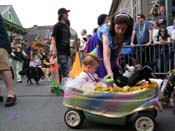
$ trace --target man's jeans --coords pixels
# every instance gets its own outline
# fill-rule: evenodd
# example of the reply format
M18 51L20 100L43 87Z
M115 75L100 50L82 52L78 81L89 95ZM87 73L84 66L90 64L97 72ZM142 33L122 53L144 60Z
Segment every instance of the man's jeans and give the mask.
M68 57L70 56L64 55L58 55L57 58L58 63L59 67L59 71L60 75L59 73L60 77L60 82L61 80L61 78L64 77L68 77L69 70Z

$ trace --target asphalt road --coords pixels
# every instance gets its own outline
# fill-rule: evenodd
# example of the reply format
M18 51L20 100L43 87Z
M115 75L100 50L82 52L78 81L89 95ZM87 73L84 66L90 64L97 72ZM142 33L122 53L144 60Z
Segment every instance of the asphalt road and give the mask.
M40 85L27 85L25 81L24 80L22 84L18 83L17 85L14 81L14 87L17 97L17 104L13 107L6 108L3 103L0 103L0 131L75 131L75 129L71 129L67 127L64 121L64 114L66 110L62 103L63 101L63 96L62 94L58 96L54 95L50 92L50 84L46 81L45 80L40 82ZM157 131L175 131L175 116L172 115L172 107L168 107L170 108L164 108L163 112L159 113L156 119ZM134 130L129 127L125 126L119 126L107 125L96 123L85 121L82 126L81 131L132 131ZM6 94L6 90L4 85L2 81L0 81L0 88L1 88L4 95Z

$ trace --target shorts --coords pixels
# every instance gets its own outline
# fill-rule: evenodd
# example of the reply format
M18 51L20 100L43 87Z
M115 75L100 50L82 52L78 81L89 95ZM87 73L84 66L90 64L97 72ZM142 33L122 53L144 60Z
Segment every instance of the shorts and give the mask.
M0 48L0 72L6 70L10 70L9 61L9 57L8 53L4 48Z

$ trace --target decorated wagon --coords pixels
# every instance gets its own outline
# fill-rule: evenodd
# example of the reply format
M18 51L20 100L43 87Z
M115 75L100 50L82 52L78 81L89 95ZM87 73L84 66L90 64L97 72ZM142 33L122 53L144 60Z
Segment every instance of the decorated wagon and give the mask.
M151 83L143 82L136 86L132 87L126 87L122 88L116 87L112 88L112 87L105 86L102 84L97 84L93 89L89 90L88 87L92 85L84 84L81 88L77 88L75 84L69 84L69 87L65 89L63 104L68 108L64 116L65 124L71 128L79 128L83 123L85 119L91 121L93 121L108 124L120 125L124 125L131 122L135 130L141 131L139 130L151 131L155 130L155 118L158 111L162 111L161 105L159 101L159 90L155 81L151 81ZM83 88L84 85L87 88Z

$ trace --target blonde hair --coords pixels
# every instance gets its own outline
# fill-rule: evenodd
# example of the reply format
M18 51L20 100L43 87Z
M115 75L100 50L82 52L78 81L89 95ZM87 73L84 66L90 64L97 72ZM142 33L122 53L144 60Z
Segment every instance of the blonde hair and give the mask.
M99 63L99 61L90 55L86 55L83 61L84 66L89 66L87 65L93 66L97 63Z

